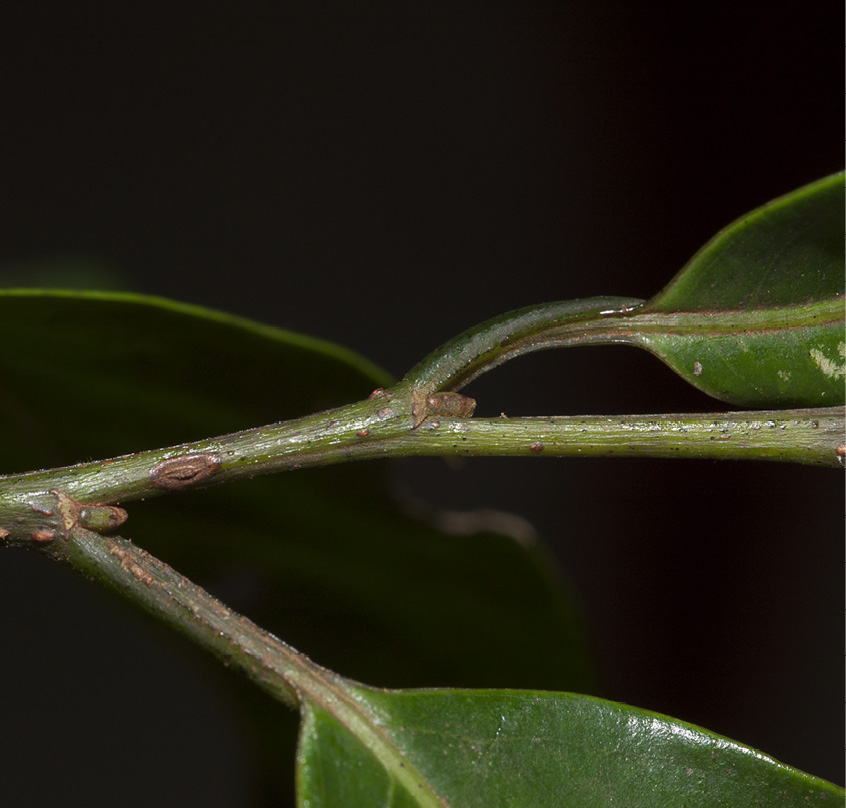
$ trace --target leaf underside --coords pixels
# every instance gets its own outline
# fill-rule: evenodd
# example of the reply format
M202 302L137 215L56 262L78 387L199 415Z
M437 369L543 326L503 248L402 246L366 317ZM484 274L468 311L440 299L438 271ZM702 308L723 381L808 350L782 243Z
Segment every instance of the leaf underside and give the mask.
M715 398L737 406L772 408L837 406L844 403L846 372L843 278L844 248L841 230L844 217L843 174L835 175L788 194L729 225L702 248L660 293L647 302L636 298L600 297L541 304L506 313L467 330L418 363L405 378L409 383L433 389L459 390L481 374L523 353L550 348L591 344L626 344L644 348L657 356L692 385Z
M655 353L694 386L723 401L742 406L806 407L843 405L846 376L843 269L844 173L837 174L804 187L767 204L731 224L709 241L659 294L631 316L631 342Z

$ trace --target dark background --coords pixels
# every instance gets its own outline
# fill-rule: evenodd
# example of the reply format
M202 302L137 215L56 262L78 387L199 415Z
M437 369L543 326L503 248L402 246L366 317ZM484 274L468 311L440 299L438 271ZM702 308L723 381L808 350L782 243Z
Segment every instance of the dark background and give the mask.
M264 12L245 5L87 13L77 7L7 6L0 29L3 84L0 147L0 284L37 286L57 263L91 272L90 281L202 304L344 343L400 376L434 346L485 318L531 303L604 294L650 297L720 227L759 204L841 168L841 4L688 3L520 2L287 4ZM699 723L825 778L842 782L842 479L832 471L757 463L537 459L472 461L446 476L428 460L398 467L398 484L447 507L495 506L531 518L560 561L589 618L604 695ZM243 805L249 768L239 718L180 649L119 612L89 583L28 553L7 551L0 560L0 705L2 789L21 789L20 805ZM534 355L501 368L470 386L483 416L721 409L646 355L626 348L594 348Z

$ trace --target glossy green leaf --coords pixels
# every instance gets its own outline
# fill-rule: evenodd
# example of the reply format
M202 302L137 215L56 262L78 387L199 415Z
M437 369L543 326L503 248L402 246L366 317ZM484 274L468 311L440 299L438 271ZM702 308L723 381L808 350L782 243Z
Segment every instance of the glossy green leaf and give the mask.
M701 249L671 283L650 301L630 298L601 297L541 304L499 315L457 336L414 366L404 380L428 391L461 389L476 377L521 354L556 347L611 343L637 345L654 353L688 381L710 395L735 405L770 408L838 406L846 400L846 337L844 330L843 266L844 174L837 174L782 197L728 226Z
M379 685L540 686L591 690L593 686L580 622L569 597L530 535L517 542L504 525L479 522L476 532L456 539L405 513L390 494L386 464L374 463L297 471L131 504L124 533L262 625L329 665ZM385 373L343 348L234 317L168 301L121 294L1 292L0 313L7 337L0 363L0 462L4 473L100 458L212 436L302 415L365 398L374 387L391 383Z
M843 404L846 375L846 340L844 336L844 247L842 233L844 217L844 175L840 173L807 186L770 203L731 224L709 241L663 291L633 314L631 341L653 352L695 386L721 400L744 406L821 406Z
M328 689L334 697L312 701L305 706L298 757L298 804L304 808L340 808L376 805L392 808L488 808L498 806L545 808L603 808L616 805L642 808L736 806L774 806L843 805L843 792L835 786L786 766L754 750L694 726L626 705L571 694L519 691L378 691L350 683L333 681Z

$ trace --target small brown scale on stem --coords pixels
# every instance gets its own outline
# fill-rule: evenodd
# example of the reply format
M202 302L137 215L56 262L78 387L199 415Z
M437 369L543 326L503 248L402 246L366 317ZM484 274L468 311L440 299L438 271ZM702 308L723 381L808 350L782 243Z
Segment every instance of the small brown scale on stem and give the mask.
M179 490L200 482L209 478L219 469L221 462L220 457L216 454L208 453L177 456L160 462L151 469L149 476L150 481L154 486L168 490Z
M423 421L432 416L459 418L468 418L472 416L476 407L475 399L453 392L440 392L426 396L418 390L413 390L412 398L413 428L417 428Z
M154 578L130 558L127 552L116 544L112 542L109 548L109 553L119 560L121 568L127 571L142 583L148 587L152 586L155 582Z

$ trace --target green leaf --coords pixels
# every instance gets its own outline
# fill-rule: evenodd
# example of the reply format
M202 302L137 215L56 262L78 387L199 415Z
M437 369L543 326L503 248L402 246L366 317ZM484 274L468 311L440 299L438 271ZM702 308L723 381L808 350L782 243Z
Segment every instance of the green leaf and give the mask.
M0 472L5 473L142 450L230 432L335 406L366 395L374 384L391 383L388 374L343 348L322 341L272 328L237 317L163 299L116 293L3 290L0 294L0 314L7 329L2 364L3 449Z
M338 808L377 805L393 808L486 808L490 806L602 808L614 805L650 807L772 806L843 805L842 789L786 766L754 750L694 726L626 705L571 694L519 691L378 691L346 681L327 678L319 696L304 706L298 758L298 805L310 808Z
M593 682L580 620L571 600L530 531L517 542L506 519L478 519L468 535L452 536L406 513L391 496L385 462L298 471L130 504L126 534L269 630L340 670L382 685L539 686L592 690ZM386 373L341 347L226 315L168 301L123 294L17 292L0 292L0 317L9 336L0 361L2 471L11 472L110 456L212 436L306 414L365 398L374 387L391 383Z
M612 343L636 345L654 353L689 382L715 398L737 405L765 408L836 406L843 403L846 377L846 340L844 336L843 264L844 174L837 174L782 197L728 226L704 247L662 292L646 303L639 299L604 297L542 304L514 311L487 321L452 339L413 368L405 379L425 390L459 390L477 376L520 354L554 347Z
M783 306L808 305L843 296L843 239L838 235L843 226L845 173L840 172L805 186L766 204L728 225L701 248L669 284L649 302L649 308L656 311L700 311L729 310L737 308L762 309Z
M692 384L718 399L743 406L821 406L843 404L846 375L846 341L844 337L843 265L844 174L840 173L806 186L756 210L725 228L703 247L665 289L633 315L631 342L652 351Z

